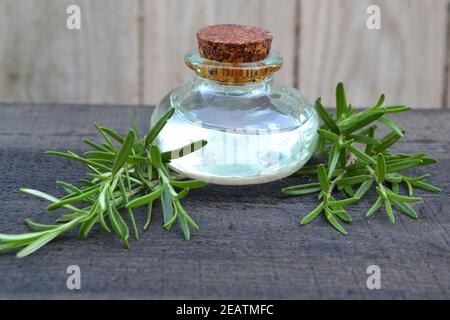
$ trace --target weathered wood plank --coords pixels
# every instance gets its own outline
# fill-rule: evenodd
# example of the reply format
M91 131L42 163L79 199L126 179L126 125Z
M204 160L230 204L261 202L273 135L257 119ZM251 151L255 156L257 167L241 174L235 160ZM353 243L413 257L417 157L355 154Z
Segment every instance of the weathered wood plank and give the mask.
M446 37L447 0L401 0L397 1L379 0L370 1L350 0L331 1L323 0L302 0L301 5L300 61L299 66L299 84L302 91L311 101L321 95L326 104L334 105L334 91L337 81L344 81L347 86L349 99L354 105L363 106L376 102L379 92L386 92L388 102L409 104L422 107L441 107L444 90L444 68L447 57L445 49ZM366 27L367 7L373 3L381 7L382 30L370 30Z
M450 0L448 0L447 13L447 17L446 38L446 46L447 62L445 71L446 73L446 78L444 84L444 90L445 90L443 102L443 107L449 109L450 109Z
M325 220L319 218L310 225L300 228L297 221L317 203L315 197L285 198L279 192L281 187L301 183L301 179L295 177L268 184L253 186L211 186L193 191L182 202L202 229L194 234L191 242L183 241L180 230L163 231L160 207L156 206L152 225L139 242L132 241L132 251L123 250L117 237L95 228L87 241L76 240L73 232L24 260L17 260L12 253L0 254L0 298L84 298L267 299L304 299L309 298L360 299L364 298L383 299L448 299L450 292L450 214L447 203L450 196L450 111L427 110L406 113L394 117L407 131L406 139L398 144L398 152L428 152L442 161L438 165L416 170L413 174L431 173L430 182L444 189L440 194L423 193L424 203L418 205L420 221L413 221L398 215L397 225L391 225L382 211L369 220L362 218L374 197L374 192L360 203L348 208L355 220L348 226L349 236L343 236L332 230ZM142 128L146 128L152 109L139 107L58 105L52 106L0 105L0 166L3 170L0 182L0 232L19 232L27 230L21 223L27 216L43 222L51 222L55 216L45 211L46 202L21 194L18 188L26 186L58 194L54 180L73 181L85 173L83 168L71 162L44 154L48 149L86 151L80 140L87 137L95 139L96 134L91 122L96 120L123 133L129 128L128 113L134 111ZM75 264L80 266L82 274L82 291L69 291L66 287L66 267ZM366 267L374 264L381 267L381 290L368 290ZM143 219L143 212L136 211L139 224Z
M296 13L295 8L295 0L286 0L281 3L268 0L231 0L227 1L209 0L203 0L194 2L170 0L153 0L144 2L145 18L145 62L145 103L157 103L170 90L179 84L192 78L192 72L184 65L183 58L187 51L197 46L195 35L196 31L201 27L208 24L231 23L254 25L266 28L274 33L274 42L272 47L281 52L285 60L285 66L276 74L277 80L289 85L293 85L294 69L294 38Z
M0 0L0 86L0 101L31 102L47 102L56 103L60 102L83 103L138 103L138 83L137 0L99 0L95 1L81 0L32 0L28 1ZM71 3L81 7L82 30L67 30L66 25L67 14L66 9Z

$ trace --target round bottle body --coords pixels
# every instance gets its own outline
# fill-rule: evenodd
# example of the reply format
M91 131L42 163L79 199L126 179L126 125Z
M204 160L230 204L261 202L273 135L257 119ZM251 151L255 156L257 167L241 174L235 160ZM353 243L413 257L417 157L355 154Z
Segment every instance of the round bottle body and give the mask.
M203 180L210 183L228 185L258 184L277 180L291 175L303 166L314 153L318 138L317 131L319 124L318 117L313 107L303 99L297 90L274 83L270 78L254 83L232 85L220 83L196 76L194 80L178 87L169 93L156 108L152 116L152 126L171 108L175 108L175 112L157 138L157 144L163 152L176 149L204 139L208 143L199 150L171 161L169 165L172 169L190 178Z

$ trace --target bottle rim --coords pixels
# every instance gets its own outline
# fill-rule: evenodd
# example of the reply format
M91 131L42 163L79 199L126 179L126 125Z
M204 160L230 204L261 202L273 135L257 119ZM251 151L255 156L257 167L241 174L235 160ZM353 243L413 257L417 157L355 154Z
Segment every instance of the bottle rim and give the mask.
M283 63L283 58L277 51L271 50L267 58L259 61L246 63L229 63L209 60L200 56L199 50L191 50L185 54L184 63L200 77L226 84L232 84L258 82L268 77L269 77L280 69Z

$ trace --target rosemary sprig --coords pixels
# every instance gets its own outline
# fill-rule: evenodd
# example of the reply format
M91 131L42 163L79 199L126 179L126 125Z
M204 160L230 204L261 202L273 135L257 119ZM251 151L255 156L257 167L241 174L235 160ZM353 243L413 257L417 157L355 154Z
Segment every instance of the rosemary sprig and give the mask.
M135 219L133 210L138 207L145 206L147 215L144 230L150 225L153 202L159 199L162 203L165 229L170 229L177 220L186 240L191 239L190 228L198 229L197 225L182 206L180 201L191 189L205 186L204 182L198 180L180 181L183 177L170 171L167 165L170 160L194 152L205 145L206 141L200 141L171 152L162 153L154 143L155 139L175 110L171 109L159 121L141 140L133 115L131 117L133 129L124 137L111 129L95 125L98 132L104 139L104 143L98 144L91 140L84 140L93 150L80 155L70 152L60 152L50 151L46 153L80 162L89 169L89 179L79 179L82 188L59 180L56 185L68 195L61 198L57 198L38 190L28 189L20 189L25 193L47 200L51 203L46 210L51 211L63 208L69 211L58 218L56 224L48 225L37 223L29 219L24 222L33 232L21 234L0 234L0 252L18 249L17 257L24 257L33 253L54 239L77 227L79 239L86 239L93 228L99 224L107 232L114 231L121 240L125 248L129 249L130 228L122 215L128 215L134 237L139 240L139 232Z
M418 188L437 193L441 189L422 181L430 175L424 175L417 177L410 177L403 174L404 170L424 165L434 164L438 161L421 153L412 155L391 153L390 148L404 136L405 132L394 122L386 117L388 114L411 110L406 105L383 105L385 96L381 95L377 103L372 107L366 110L358 111L347 103L343 83L338 83L336 90L336 116L331 115L322 105L319 97L315 104L315 108L324 124L318 129L319 136L318 147L316 153L325 159L326 163L308 165L299 170L296 174L302 176L308 176L317 175L318 182L298 185L284 188L281 192L290 196L299 196L313 194L318 194L319 204L316 208L302 218L301 225L308 224L316 218L323 212L328 222L337 230L343 234L348 233L339 221L349 223L352 219L345 209L347 205L356 203L374 186L378 196L376 200L367 212L365 217L372 217L383 205L390 222L395 223L394 207L400 212L413 219L418 219L417 213L410 204L420 202L422 198L413 196L414 188ZM376 135L378 122L390 128L390 132L379 139ZM400 184L406 184L408 195L401 195L400 190ZM336 197L340 193L344 193L348 197Z

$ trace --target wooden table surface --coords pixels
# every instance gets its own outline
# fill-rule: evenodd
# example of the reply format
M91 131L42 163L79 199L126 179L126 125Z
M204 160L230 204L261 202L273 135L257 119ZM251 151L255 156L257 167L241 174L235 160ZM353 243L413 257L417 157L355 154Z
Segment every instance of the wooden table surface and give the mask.
M75 240L75 233L67 234L26 259L16 259L14 253L0 254L0 298L176 298L226 299L380 298L450 298L450 140L450 111L413 111L394 118L407 130L407 138L397 146L397 152L427 152L440 160L435 166L416 169L413 174L433 173L430 182L442 188L442 192L437 194L423 192L424 202L418 205L419 222L398 215L397 224L392 226L382 211L370 220L363 218L375 194L348 209L354 220L347 228L349 234L345 237L336 232L322 218L305 227L298 226L299 219L315 206L315 197L283 198L279 191L281 187L302 182L300 178L290 178L264 185L232 187L211 185L194 191L184 200L184 205L200 226L200 231L194 232L192 242L185 242L180 231L166 232L161 226L160 206L156 207L152 225L139 242L132 241L132 251L123 250L118 238L97 228L86 241ZM95 138L94 121L124 132L129 128L128 113L134 111L142 128L147 128L152 107L45 105L16 105L0 104L0 233L11 233L27 231L22 221L29 216L40 222L51 222L56 215L45 211L46 202L21 193L18 188L29 187L59 195L54 180L73 181L85 173L82 167L67 160L44 154L45 150L61 150L86 151L82 138ZM78 265L81 270L82 290L69 291L66 286L68 265ZM378 265L381 270L381 290L369 290L366 285L368 265Z

